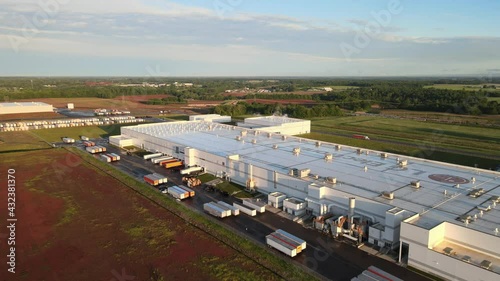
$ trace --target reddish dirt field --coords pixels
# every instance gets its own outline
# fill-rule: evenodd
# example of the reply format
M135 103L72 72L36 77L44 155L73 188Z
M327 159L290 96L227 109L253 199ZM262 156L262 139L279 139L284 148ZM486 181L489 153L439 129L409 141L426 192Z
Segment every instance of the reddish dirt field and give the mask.
M261 280L274 279L273 275L258 265L245 261L244 257L198 230L137 194L119 182L85 163L78 157L61 148L41 151L8 153L2 155L0 167L3 176L10 167L16 169L16 217L18 221L16 227L16 274L7 273L6 243L0 243L1 280L45 280L49 281L84 280L116 280L123 273L135 278L121 280L150 280L151 270L155 269L167 280L217 280L218 275L230 276L232 272L241 271L242 264ZM5 223L7 215L4 207L0 213L0 219ZM6 239L6 227L1 227L0 239ZM7 188L1 188L0 197L7 198ZM2 181L6 183L6 177L2 176Z
M17 120L28 120L51 119L64 118L66 117L57 113L47 112L43 113L34 113L14 114L4 114L0 115L0 121Z
M151 99L160 99L168 97L171 97L171 95L140 95L138 96L128 96L116 97L115 100L119 100L123 101L124 99L125 101L140 102L147 101Z

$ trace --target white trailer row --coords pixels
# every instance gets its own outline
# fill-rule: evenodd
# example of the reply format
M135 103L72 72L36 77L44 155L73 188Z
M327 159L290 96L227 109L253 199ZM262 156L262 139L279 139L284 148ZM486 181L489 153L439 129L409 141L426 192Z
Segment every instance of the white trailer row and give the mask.
M106 147L100 146L90 146L85 148L87 152L91 153L92 154L98 153L105 152L107 151Z
M292 257L293 257L300 253L305 247L305 241L282 230L278 230L266 236L266 242L269 247L274 248Z
M167 189L167 193L177 199L182 200L189 197L189 192L183 190L176 186L172 186Z
M169 160L174 158L171 156L161 156L159 157L151 158L151 162L155 164L157 164L163 161Z
M188 175L192 173L199 172L203 172L204 168L202 167L194 166L196 167L191 167L181 170L180 173L182 175Z
M63 139L62 137L63 142L66 143L75 143L75 139L71 138L64 137Z
M257 212L262 213L266 212L265 211L265 203L263 202L260 204L256 202L248 200L243 200L243 205L244 205L253 209L257 210Z
M112 153L108 153L110 154L103 154L100 156L102 160L109 163L110 162L115 162L120 160L120 156L118 154Z
M189 196L188 194L189 197L193 197L195 196L195 192L194 190L187 187L183 185L178 185L180 186L176 186L179 188L187 192L188 192Z
M206 203L203 205L204 211L205 211L212 215L216 217L223 218L227 216L228 216L228 210L223 209L221 206L213 202L208 202L210 203Z
M156 186L163 183L167 183L168 182L168 178L162 175L155 173L151 174L149 174L144 176L144 180L148 183L154 186Z
M151 154L148 154L143 156L144 159L146 160L158 157L163 156L163 153L155 153Z
M227 208L227 209L231 210L231 214L234 216L235 216L239 215L240 211L239 209L223 201L218 201L217 204Z
M248 207L245 207L239 204L235 203L233 203L233 206L238 209L242 212L250 216L256 216L257 212L255 209L252 209Z

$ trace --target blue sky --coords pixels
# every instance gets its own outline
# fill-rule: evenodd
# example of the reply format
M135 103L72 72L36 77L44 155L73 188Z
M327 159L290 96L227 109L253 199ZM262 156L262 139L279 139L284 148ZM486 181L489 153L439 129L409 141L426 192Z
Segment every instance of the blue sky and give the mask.
M490 0L467 1L463 0L417 1L403 0L301 1L295 0L92 0L1 0L0 8L0 76L231 76L351 76L500 75L500 22L499 17L500 1ZM44 8L40 3L52 3Z

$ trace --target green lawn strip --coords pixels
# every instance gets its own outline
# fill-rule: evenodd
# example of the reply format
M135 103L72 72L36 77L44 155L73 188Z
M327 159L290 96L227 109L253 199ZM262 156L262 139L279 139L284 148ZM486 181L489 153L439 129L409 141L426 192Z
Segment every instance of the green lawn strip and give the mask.
M290 262L275 255L269 253L265 247L235 234L233 230L191 210L185 206L158 192L145 183L139 182L132 177L95 158L81 150L74 148L68 148L68 150L80 155L85 161L110 175L145 197L178 216L202 231L209 234L218 240L250 258L259 264L278 274L283 278L289 280L316 280L314 276L307 273L302 269L296 266L290 266Z
M198 177L199 180L203 183L209 182L210 181L216 179L216 177L210 174L206 173L204 174L203 174L199 176Z
M375 150L421 158L438 161L473 167L477 164L479 168L489 169L494 167L498 164L498 160L497 160L474 156L467 156L460 154L438 151L432 148L433 146L418 148L409 146L383 143L355 139L346 137L336 136L325 134L312 133L299 136L301 137L328 142Z

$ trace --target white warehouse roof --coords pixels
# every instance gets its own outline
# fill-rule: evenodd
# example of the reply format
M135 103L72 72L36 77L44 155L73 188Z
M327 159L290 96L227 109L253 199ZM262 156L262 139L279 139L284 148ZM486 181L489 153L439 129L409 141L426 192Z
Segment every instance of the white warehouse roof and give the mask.
M429 230L444 221L461 225L466 225L456 219L461 216L478 214L481 208L491 208L475 221L468 224L469 228L494 235L494 229L500 227L500 206L495 207L489 199L493 196L500 196L500 173L404 156L391 154L386 158L381 157L380 152L363 149L361 154L356 147L342 146L341 150L336 150L335 145L330 143L320 143L314 140L270 134L242 128L208 122L172 122L123 127L122 133L128 136L128 131L139 133L223 157L239 154L239 161L282 174L288 174L290 169L311 169L311 174L318 175L319 179L312 177L302 178L307 182L316 183L360 197L384 204L390 208L395 207L422 214L414 223ZM325 181L326 177L337 177L337 185L330 185ZM481 189L484 193L475 199L469 195L472 191ZM380 195L385 191L393 192L394 199L388 199ZM408 160L408 166L400 166L396 160ZM413 188L411 181L420 181L420 188ZM333 160L324 160L327 153L333 154ZM300 152L297 156L292 152L296 148L300 148ZM247 134L240 133L247 130Z

